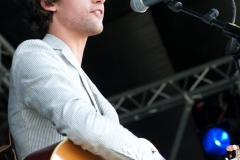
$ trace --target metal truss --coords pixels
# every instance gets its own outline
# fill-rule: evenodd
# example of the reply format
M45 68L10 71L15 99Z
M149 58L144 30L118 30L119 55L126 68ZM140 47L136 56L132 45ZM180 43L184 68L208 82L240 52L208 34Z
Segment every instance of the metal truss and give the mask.
M221 92L225 90L230 89L238 79L238 73L236 70L233 59L232 57L224 57L226 58L219 59L186 71L161 80L151 84L131 90L108 99L112 104L118 112L121 124L124 124L142 119L144 117L149 116L173 107L186 105L184 104L188 103L192 103L195 99L202 99Z
M186 71L144 86L123 93L115 96L108 99L118 112L121 124L124 124L139 120L168 109L179 106L184 106L184 108L179 124L169 159L171 160L175 160L186 125L190 113L195 100L198 99L202 99L224 91L238 84L238 73L235 68L234 62L232 57L224 57L226 58L219 59ZM9 75L9 71L2 63L1 56L4 55L12 56L14 52L14 48L7 42L0 33L0 74L1 84L0 93L7 95L1 87L9 88L9 83L8 79Z
M8 94L4 91L3 87L4 88L8 89L9 87L9 69L5 68L7 67L3 65L2 60L2 55L13 56L15 50L7 41L0 33L0 77L1 83L0 92L4 97L8 99Z
M227 57L214 61L208 63L186 71L144 86L123 93L107 99L113 104L119 115L120 120L122 124L138 120L142 118L165 110L174 107L178 106L183 105L187 102L188 103L193 99L200 98L204 98L220 92L230 88L237 81L238 77L232 57ZM12 56L15 50L0 33L0 55L4 54L5 55ZM0 74L1 82L5 87L9 88L9 82L8 78L9 74L9 70L1 63ZM3 91L1 88L0 90L2 93Z
M158 81L154 83L123 93L108 99L113 105L118 112L121 124L124 124L139 120L143 118L160 112L173 107L184 106L183 113L178 113L182 115L181 116L170 154L169 160L176 160L177 155L189 116L194 103L196 99L202 99L227 90L235 86L238 82L238 73L235 68L234 62L232 57L227 57L214 61L208 63L186 71L172 76Z

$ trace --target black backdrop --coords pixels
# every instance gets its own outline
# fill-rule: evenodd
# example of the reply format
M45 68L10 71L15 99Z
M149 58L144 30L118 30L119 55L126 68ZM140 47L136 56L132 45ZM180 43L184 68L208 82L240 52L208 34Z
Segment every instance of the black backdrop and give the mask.
M102 93L107 97L109 97L121 92L146 84L153 82L162 78L179 72L218 58L225 56L225 46L228 40L222 33L221 29L207 25L200 20L183 13L175 13L169 10L164 3L160 3L151 7L146 13L140 14L133 12L129 6L129 0L107 0L105 4L106 12L104 22L105 30L98 36L89 38L84 55L83 68ZM169 155L182 111L183 106L171 109L157 115L125 126L138 135L150 139L159 149L167 159ZM0 0L0 33L12 44L15 49L22 41L32 37L29 27L23 22L24 13L20 5L11 0ZM219 20L231 22L232 15L231 0L181 0L184 6L203 14L207 13L212 8L218 9L220 13ZM186 159L203 159L201 148L195 135L195 131L196 127L192 117L190 116L177 159L179 160ZM2 63L10 69L11 64L11 57L3 56ZM237 17L237 24L239 24L238 15Z

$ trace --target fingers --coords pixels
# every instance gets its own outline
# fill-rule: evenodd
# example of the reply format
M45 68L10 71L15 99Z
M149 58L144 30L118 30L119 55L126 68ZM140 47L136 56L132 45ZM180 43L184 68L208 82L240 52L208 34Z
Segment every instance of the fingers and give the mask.
M226 150L229 151L238 150L239 148L239 146L237 145L231 145L227 147Z

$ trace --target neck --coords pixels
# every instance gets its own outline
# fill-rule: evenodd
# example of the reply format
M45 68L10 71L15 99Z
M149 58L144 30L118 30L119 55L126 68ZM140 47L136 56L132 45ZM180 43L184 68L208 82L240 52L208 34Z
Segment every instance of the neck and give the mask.
M87 39L87 37L85 36L79 35L79 34L72 31L70 31L65 28L61 27L61 25L59 25L55 27L54 24L51 24L49 30L48 34L49 33L59 38L65 43L66 43L71 50L78 62L81 67L82 62L83 54Z

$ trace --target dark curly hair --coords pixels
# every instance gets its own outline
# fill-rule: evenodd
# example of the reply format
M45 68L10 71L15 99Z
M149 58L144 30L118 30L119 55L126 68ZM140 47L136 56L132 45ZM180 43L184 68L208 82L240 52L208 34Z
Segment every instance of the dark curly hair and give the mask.
M27 17L27 22L31 25L31 29L33 30L35 38L39 38L41 39L47 34L49 27L49 25L52 21L52 12L44 10L40 4L41 0L17 0L21 3L25 10ZM62 0L44 0L46 5L48 5L53 2L58 2Z

